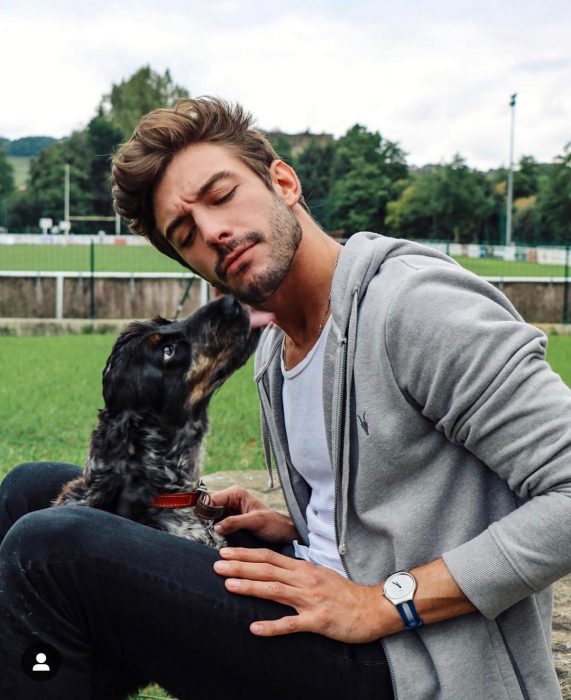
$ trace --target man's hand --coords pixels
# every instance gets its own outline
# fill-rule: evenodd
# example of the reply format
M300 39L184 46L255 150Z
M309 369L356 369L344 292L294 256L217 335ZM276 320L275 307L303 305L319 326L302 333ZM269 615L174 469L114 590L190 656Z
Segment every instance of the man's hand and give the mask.
M225 536L242 529L248 530L261 539L271 543L290 543L299 536L290 517L271 509L260 500L256 498L245 489L233 486L224 490L211 494L213 503L224 507L230 514L215 526L215 531Z
M272 600L294 608L298 614L271 621L256 621L249 628L255 635L267 637L298 632L313 632L341 641L351 643L369 642L402 629L403 624L397 611L382 595L382 586L366 586L353 583L331 569L291 558L266 549L224 548L219 551L222 559L215 562L214 568L217 573L227 577L226 586L229 592Z

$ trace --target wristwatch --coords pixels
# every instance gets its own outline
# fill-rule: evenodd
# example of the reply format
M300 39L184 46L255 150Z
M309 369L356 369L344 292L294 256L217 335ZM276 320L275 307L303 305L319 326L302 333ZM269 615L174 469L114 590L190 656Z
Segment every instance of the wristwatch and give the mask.
M416 611L413 599L417 586L416 580L410 572L404 571L400 571L392 574L387 578L384 584L384 595L389 601L393 603L399 612L404 622L406 629L416 629L424 624L422 620Z

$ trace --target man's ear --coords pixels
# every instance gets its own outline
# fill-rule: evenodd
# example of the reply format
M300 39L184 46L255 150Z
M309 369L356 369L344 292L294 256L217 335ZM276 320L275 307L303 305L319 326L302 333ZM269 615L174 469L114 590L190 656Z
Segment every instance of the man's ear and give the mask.
M298 178L293 168L282 160L274 160L270 166L270 173L273 186L276 191L282 198L288 206L292 207L299 202L302 194L301 186Z

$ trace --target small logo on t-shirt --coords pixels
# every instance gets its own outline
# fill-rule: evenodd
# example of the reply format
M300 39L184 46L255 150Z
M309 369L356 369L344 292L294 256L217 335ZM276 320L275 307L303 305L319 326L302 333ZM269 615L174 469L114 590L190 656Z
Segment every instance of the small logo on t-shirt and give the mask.
M365 411L362 418L357 413L357 417L359 420L360 424L364 431L367 436L369 435L368 422L367 424L366 417L366 411Z

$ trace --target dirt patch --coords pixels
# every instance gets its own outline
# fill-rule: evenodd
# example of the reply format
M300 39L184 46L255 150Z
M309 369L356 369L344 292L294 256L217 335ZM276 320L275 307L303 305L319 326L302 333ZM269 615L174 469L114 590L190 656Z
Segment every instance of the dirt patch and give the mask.
M560 681L564 700L571 700L571 574L558 581L555 585L555 604L553 620L552 650L556 668ZM263 470L243 470L238 471L219 472L205 476L204 480L210 490L214 491L223 489L234 484L242 486L272 507L287 513L280 486L273 489L269 489L267 472Z

